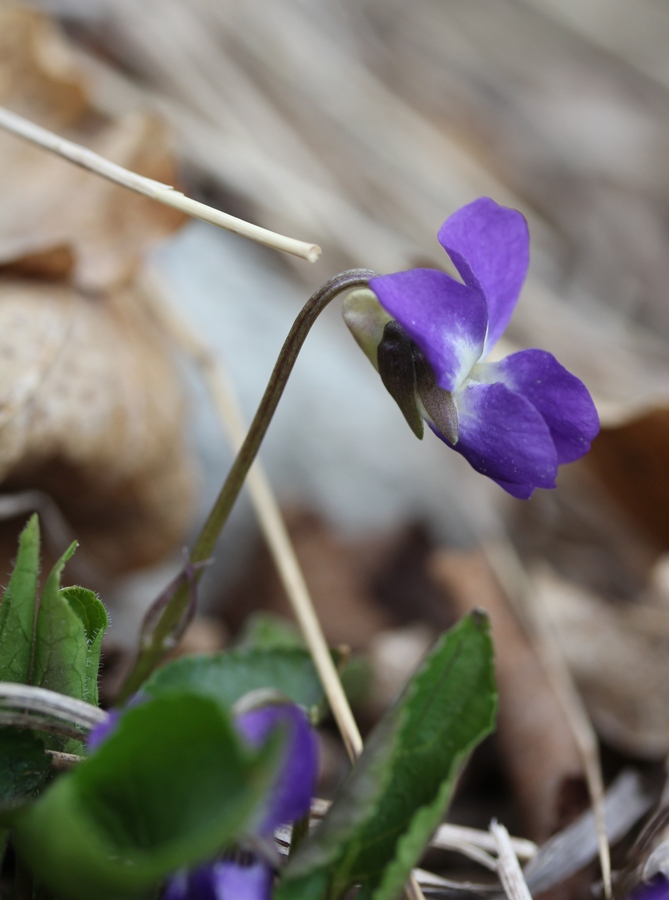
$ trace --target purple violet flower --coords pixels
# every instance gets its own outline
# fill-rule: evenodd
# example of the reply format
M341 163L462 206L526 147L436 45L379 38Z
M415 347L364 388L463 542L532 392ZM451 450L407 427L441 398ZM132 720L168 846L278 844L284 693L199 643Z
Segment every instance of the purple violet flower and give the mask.
M658 875L650 882L639 885L630 895L630 900L669 900L669 881L662 875Z
M442 271L417 269L371 279L368 291L354 291L344 303L344 317L356 340L371 360L417 436L423 437L422 419L448 445L465 457L475 470L491 478L514 497L528 499L536 488L554 488L558 465L578 459L586 453L599 430L599 418L587 388L548 352L532 349L517 352L496 363L484 361L511 318L527 272L529 260L529 236L526 221L518 211L503 207L488 198L481 198L455 212L442 226L437 236L461 277L461 283Z
M238 716L235 723L238 730L252 748L262 744L277 726L286 730L281 767L253 831L259 838L271 836L278 825L293 822L308 814L318 774L318 752L315 734L305 713L297 706L290 704L278 704L249 711ZM271 867L264 861L253 856L247 864L231 860L217 861L189 871L178 872L169 879L162 900L271 900L273 875Z

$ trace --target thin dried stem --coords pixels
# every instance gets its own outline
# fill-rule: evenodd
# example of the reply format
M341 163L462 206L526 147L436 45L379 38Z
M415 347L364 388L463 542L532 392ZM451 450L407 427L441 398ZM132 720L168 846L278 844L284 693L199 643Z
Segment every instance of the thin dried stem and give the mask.
M51 757L51 764L53 769L58 770L70 770L81 762L85 761L86 757L75 754L66 753L47 749L45 753Z
M165 205L179 210L190 216L204 221L240 235L268 247L314 262L320 257L321 250L318 245L297 240L252 224L187 197L173 187L135 173L108 160L89 149L61 137L0 106L0 127L7 131L113 182Z
M106 722L108 713L90 704L44 688L19 684L0 682L0 708L6 708L24 710L29 710L47 715L90 730L97 725Z
M14 712L7 712L0 709L0 725L23 730L39 731L44 733L57 735L81 741L85 738L85 734L74 726L61 722L52 721L41 716L28 713Z
M483 542L483 548L490 566L523 624L530 630L533 643L552 686L564 710L581 757L596 824L600 864L605 896L608 900L612 899L611 865L610 850L606 828L603 780L597 738L548 617L540 604L533 602L535 595L531 582L512 545L507 541Z
M456 849L468 845L488 852L488 853L496 851L497 847L496 841L490 832L463 826L445 823L438 828L430 843L430 846L443 849ZM535 856L539 848L534 842L524 838L510 837L514 852L520 859L529 860Z
M506 828L494 819L490 826L490 831L497 845L498 857L497 872L508 900L532 900L532 896L525 880L517 857L513 849L509 834Z

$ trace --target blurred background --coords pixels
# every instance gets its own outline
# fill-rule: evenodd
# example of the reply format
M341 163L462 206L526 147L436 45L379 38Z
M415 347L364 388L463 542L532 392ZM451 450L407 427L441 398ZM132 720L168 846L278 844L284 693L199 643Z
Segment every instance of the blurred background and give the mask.
M342 323L338 309L330 308L307 341L261 454L284 510L329 639L363 653L373 682L358 713L368 725L393 695L436 633L474 604L490 608L497 633L502 709L499 733L479 761L469 798L455 813L472 822L505 802L509 820L528 835L542 840L584 807L583 764L518 616L537 615L551 623L602 742L607 778L628 762L657 773L669 749L669 198L669 9L662 0L273 0L44 0L30 5L0 4L0 104L127 166L233 214L323 247L316 265L273 253L128 193L5 135L0 135L0 463L0 545L7 570L26 509L39 505L53 553L70 532L82 541L71 579L87 579L112 606L108 667L126 655L146 606L180 564L180 552L206 513L233 457L199 372L164 322L166 309L181 318L222 361L250 420L289 326L311 291L339 270L357 265L388 273L417 265L450 267L435 234L452 211L484 194L523 211L531 227L531 270L503 350L537 346L552 352L592 390L603 429L587 459L561 470L557 490L516 502L429 435L419 445ZM203 587L202 610L187 647L210 650L233 638L253 610L288 615L285 599L245 498L240 503ZM521 579L526 606L512 601ZM342 761L332 749L332 780Z

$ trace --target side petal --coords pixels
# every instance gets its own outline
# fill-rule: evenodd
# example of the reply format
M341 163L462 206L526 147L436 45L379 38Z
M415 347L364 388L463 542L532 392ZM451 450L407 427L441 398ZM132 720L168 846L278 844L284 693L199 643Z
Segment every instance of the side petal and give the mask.
M599 418L593 401L585 385L575 376L570 373L548 352L536 349L529 349L514 354L496 363L484 364L476 369L485 372L485 382L500 381L512 390L523 395L534 405L546 422L556 447L559 464L575 461L589 451L591 442L599 432Z
M450 257L466 285L481 292L487 301L489 322L484 354L488 352L501 336L511 317L525 279L529 263L529 234L526 220L520 212L497 204L492 199L483 197L455 212L442 226L438 234L438 239Z
M458 282L445 273L429 269L414 269L409 271L373 278L369 285L383 307L402 327L423 352L434 370L437 385L446 390L456 390L482 355L487 325L487 310L484 298L479 292Z
M474 383L456 393L454 399L458 415L459 440L453 448L467 459L475 470L499 482L509 491L508 485L554 488L557 471L557 453L547 425L535 407L524 397L510 390L503 384L478 384Z
M290 704L279 704L250 711L239 716L234 724L251 746L261 745L275 728L284 728L286 732L283 760L275 782L271 788L259 830L261 834L270 834L279 825L294 821L305 815L310 809L311 798L315 790L318 771L318 748L316 736L305 713L297 706Z

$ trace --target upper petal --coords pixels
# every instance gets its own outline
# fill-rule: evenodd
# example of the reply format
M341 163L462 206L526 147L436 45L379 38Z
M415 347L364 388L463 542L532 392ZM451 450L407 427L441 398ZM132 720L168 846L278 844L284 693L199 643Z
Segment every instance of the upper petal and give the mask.
M297 820L309 811L318 773L318 748L315 734L305 713L298 707L292 704L279 704L250 711L237 717L235 724L238 730L253 747L261 744L276 727L286 728L283 760L276 780L270 791L260 828L262 834L269 834L279 825Z
M555 444L559 464L575 461L589 451L591 442L599 431L599 418L593 401L585 385L575 376L570 373L548 352L536 349L529 349L511 355L496 363L486 364L477 367L476 374L483 373L485 382L501 381L509 388L526 397L536 408L545 420Z
M432 366L438 386L447 390L454 390L460 385L482 354L487 326L487 310L484 298L479 292L458 282L445 273L429 269L415 269L371 279L370 286L383 307L404 329L409 336L421 349Z
M557 453L547 425L537 409L524 397L501 384L479 384L473 383L455 394L454 399L458 414L459 437L454 449L465 457L476 470L499 482L508 490L507 484L529 487L554 488L557 471Z
M497 204L492 199L483 197L460 209L447 219L438 233L438 239L451 258L466 285L483 293L488 305L488 331L485 341L485 354L496 343L509 322L526 276L529 262L529 235L526 220L520 212Z

